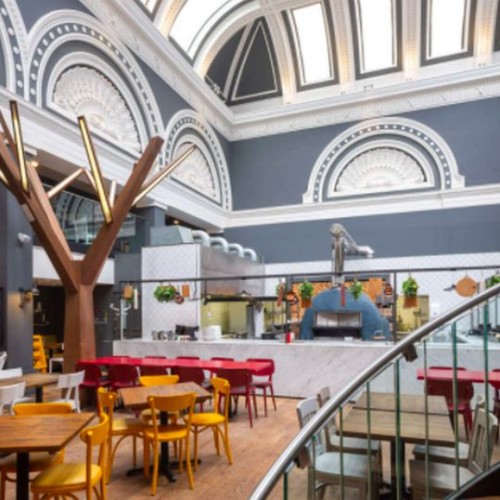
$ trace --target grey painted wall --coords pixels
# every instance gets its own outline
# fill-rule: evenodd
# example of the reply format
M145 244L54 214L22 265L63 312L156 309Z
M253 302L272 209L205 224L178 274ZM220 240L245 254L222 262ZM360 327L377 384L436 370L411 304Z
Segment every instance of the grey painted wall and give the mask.
M29 31L39 18L55 10L67 9L80 11L92 15L88 9L83 4L77 0L18 0L17 3L22 14L27 30Z
M253 139L231 143L231 179L235 209L239 210L302 203L302 195L306 191L310 173L318 157L326 146L338 135L355 123L347 123ZM455 155L460 173L465 176L466 185L469 186L500 182L498 127L498 118L500 111L500 98L492 98L473 102L407 113L402 116L419 121L430 127L443 137Z
M500 251L500 234L497 230L500 219L500 205L492 206L446 210L326 220L228 229L224 234L228 241L235 242L254 249L263 257L266 263L327 260L331 259L331 236L328 230L334 222L343 224L358 244L371 246L374 250L376 258L484 252Z
M4 347L8 353L8 367L22 367L25 372L32 372L33 348L33 316L32 303L26 304L23 308L19 307L20 301L19 288L31 289L33 285L32 252L32 242L22 245L18 242L17 235L21 232L32 235L31 228L17 202L13 196L0 185L0 286L4 287L5 301L5 332Z

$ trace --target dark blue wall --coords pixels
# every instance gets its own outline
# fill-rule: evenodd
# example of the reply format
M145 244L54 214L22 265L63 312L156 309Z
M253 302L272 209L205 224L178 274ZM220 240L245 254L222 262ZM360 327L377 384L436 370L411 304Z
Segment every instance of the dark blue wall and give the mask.
M263 257L266 263L327 260L331 260L331 237L329 229L333 223L342 223L359 245L371 245L377 258L408 256L413 256L500 251L500 233L497 229L500 221L500 205L491 206L396 214L301 222L227 229L223 236L231 242L237 242L246 247L252 248Z
M75 10L93 15L83 4L77 0L19 0L17 3L23 17L27 30L29 31L39 18L55 10L59 10L63 9L68 10Z
M231 144L231 178L233 193L234 209L240 210L302 203L302 195L306 192L310 173L317 159L326 146L338 135L355 123L354 122L235 142ZM453 152L457 161L460 173L465 176L466 185L469 186L500 182L498 126L498 117L500 113L500 98L492 98L473 102L407 113L402 116L416 120L430 127L443 137Z

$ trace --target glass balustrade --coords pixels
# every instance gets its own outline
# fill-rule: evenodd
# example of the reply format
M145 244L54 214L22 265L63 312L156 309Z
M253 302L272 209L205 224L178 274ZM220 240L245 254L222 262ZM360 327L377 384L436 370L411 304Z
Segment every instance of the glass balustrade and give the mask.
M323 408L316 394L297 403L299 433L268 473L251 498L338 498L343 499L376 498L386 493L389 498L444 498L500 460L500 449L497 443L498 416L500 412L498 389L500 385L500 350L497 340L499 290L490 289L449 312L409 335L379 362L362 373L352 386L329 398ZM474 342L466 341L473 336Z

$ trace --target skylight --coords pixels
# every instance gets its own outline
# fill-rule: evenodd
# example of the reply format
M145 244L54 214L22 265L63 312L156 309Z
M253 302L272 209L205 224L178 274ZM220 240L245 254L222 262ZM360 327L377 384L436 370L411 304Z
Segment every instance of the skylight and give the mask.
M427 19L427 57L430 59L461 53L467 51L467 34L469 23L468 21L470 13L470 0L454 0L451 2L448 0L428 0Z
M361 65L361 73L367 73L394 67L396 64L396 43L395 8L393 0L357 0L356 5L358 29L358 41L360 49Z
M330 60L330 55L326 23L322 4L318 3L301 8L293 9L292 14L296 40L296 49L299 55L302 84L309 84L328 80L332 78L332 70Z
M222 16L235 5L243 0L186 0L186 1L176 18L171 30L169 34L175 41L190 57L194 57L196 51L204 37Z
M139 0L142 5L151 13L153 13L155 10L159 1L160 0Z

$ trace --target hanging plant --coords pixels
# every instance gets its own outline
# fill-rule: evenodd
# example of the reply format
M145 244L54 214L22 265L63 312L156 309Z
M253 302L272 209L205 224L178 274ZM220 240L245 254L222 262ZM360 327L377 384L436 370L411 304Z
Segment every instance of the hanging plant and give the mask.
M350 286L349 291L355 300L359 299L359 298L363 292L363 286L358 280L354 280Z
M158 285L154 292L154 297L160 302L169 302L174 299L177 292L176 289L173 285Z
M416 280L410 275L402 284L402 290L405 298L404 305L405 308L416 307L417 305L417 294L419 286Z
M486 288L489 288L494 286L500 283L500 275L499 273L495 273L495 274L487 278L485 282Z

